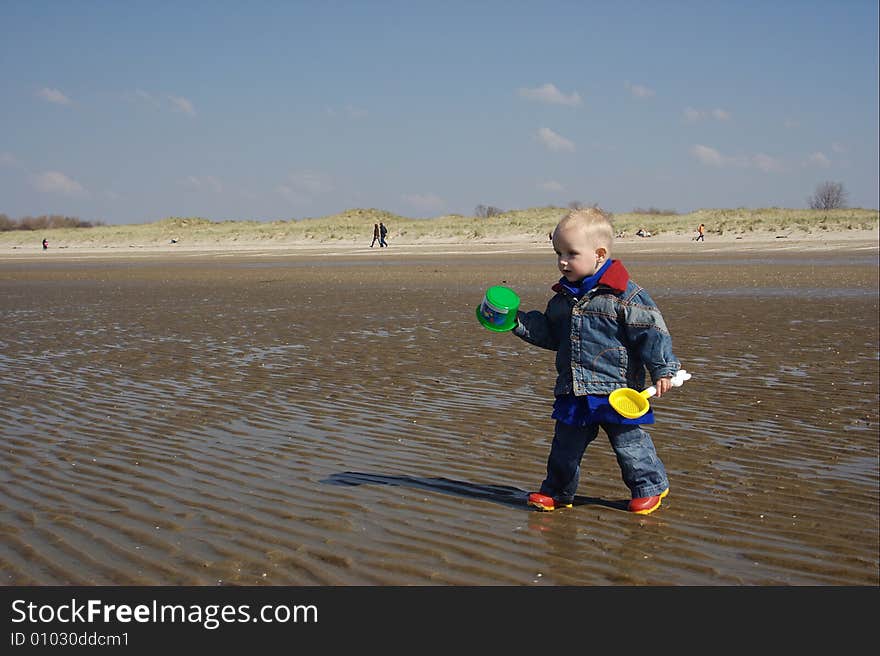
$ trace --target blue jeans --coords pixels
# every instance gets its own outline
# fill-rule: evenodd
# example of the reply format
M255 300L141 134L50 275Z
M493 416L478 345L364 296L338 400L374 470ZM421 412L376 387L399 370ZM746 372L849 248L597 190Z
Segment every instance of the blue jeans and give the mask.
M623 481L631 491L632 499L658 495L669 487L664 465L658 457L651 436L638 425L609 424L600 424L608 437L620 467ZM547 465L547 477L542 483L540 492L555 499L561 503L569 503L573 501L579 481L580 463L587 446L597 437L600 425L573 426L557 421Z

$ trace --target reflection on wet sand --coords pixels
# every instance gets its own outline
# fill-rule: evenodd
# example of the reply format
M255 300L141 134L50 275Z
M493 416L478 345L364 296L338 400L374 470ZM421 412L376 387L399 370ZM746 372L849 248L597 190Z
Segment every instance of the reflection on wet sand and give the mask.
M478 327L473 312L487 286L504 283L518 289L525 309L544 308L554 278L553 262L541 255L351 258L329 262L292 256L129 260L0 263L0 376L3 467L0 477L0 573L5 584L528 585L878 585L878 306L876 257L789 256L744 263L729 257L690 261L643 254L625 260L635 279L652 291L673 332L676 352L695 379L656 403L657 424L650 429L669 472L672 491L659 512L643 517L624 512L627 493L603 435L586 451L576 507L550 514L530 512L522 500L541 482L551 433L552 354Z

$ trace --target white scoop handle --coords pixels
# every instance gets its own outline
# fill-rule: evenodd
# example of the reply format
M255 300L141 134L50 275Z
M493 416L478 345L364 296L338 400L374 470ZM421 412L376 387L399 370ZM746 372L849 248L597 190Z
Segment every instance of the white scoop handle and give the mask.
M684 369L679 369L672 378L671 381L673 387L680 387L685 381L690 379L693 376ZM657 391L655 386L652 385L644 390L642 394L646 398L650 398L656 395Z

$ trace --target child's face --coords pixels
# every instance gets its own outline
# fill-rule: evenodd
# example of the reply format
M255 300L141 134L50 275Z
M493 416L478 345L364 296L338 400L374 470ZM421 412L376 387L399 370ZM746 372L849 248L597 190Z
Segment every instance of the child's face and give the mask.
M605 263L606 249L593 243L587 237L584 230L575 224L556 228L553 237L553 244L557 257L557 264L560 271L569 282L576 282L595 273Z

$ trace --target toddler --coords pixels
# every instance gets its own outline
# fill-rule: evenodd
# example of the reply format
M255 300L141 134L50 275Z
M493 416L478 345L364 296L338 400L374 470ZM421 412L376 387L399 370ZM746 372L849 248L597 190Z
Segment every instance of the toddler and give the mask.
M598 207L572 211L559 222L551 236L561 277L545 311L518 311L514 334L530 343L556 352L555 399L552 416L556 421L545 477L538 492L528 495L528 505L547 512L572 505L579 480L580 463L587 446L597 437L600 426L607 435L616 456L623 478L632 495L627 510L645 515L656 510L670 490L665 468L644 425L654 423L653 410L636 419L625 419L609 405L608 394L620 387L644 389L646 369L657 391L658 398L672 388L671 379L682 366L673 354L671 337L658 307L646 291L630 279L622 263L611 258L614 230L609 216Z

